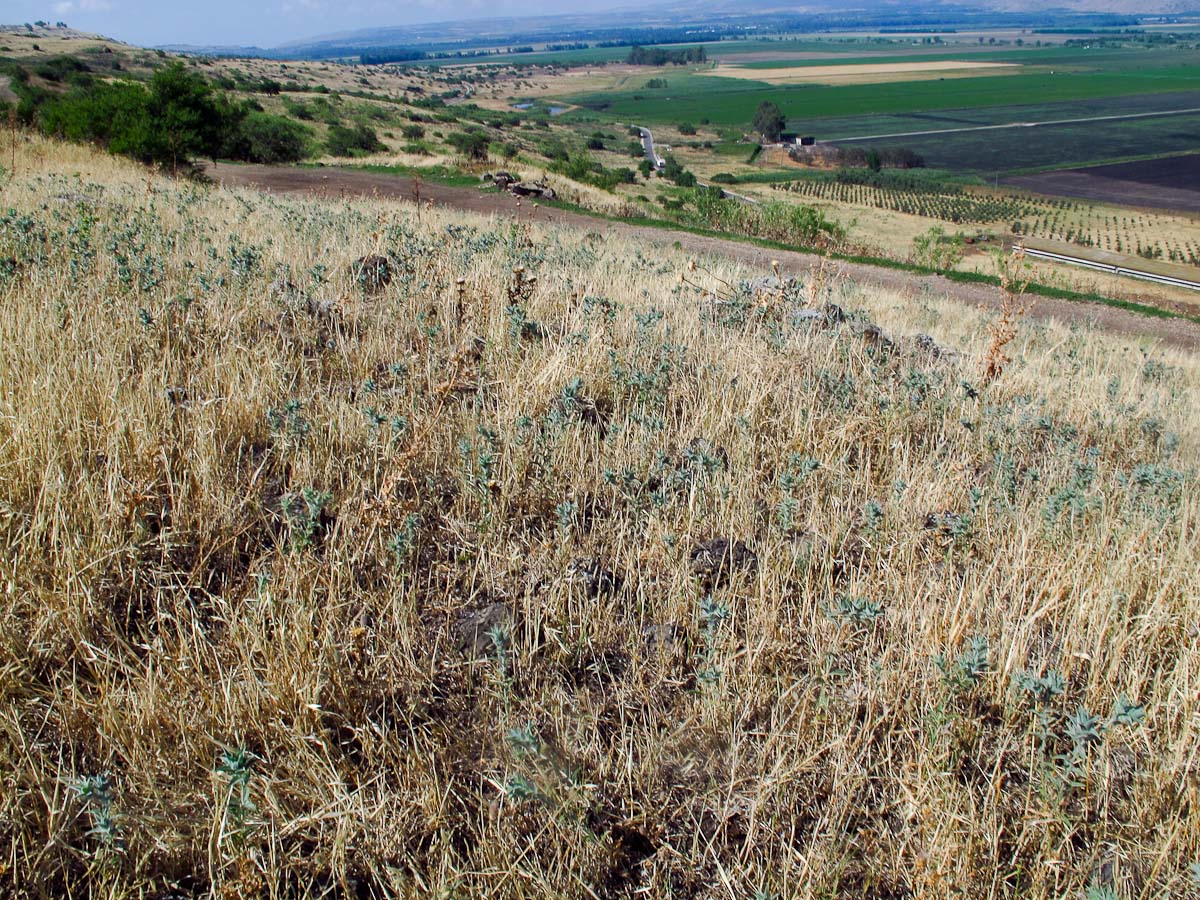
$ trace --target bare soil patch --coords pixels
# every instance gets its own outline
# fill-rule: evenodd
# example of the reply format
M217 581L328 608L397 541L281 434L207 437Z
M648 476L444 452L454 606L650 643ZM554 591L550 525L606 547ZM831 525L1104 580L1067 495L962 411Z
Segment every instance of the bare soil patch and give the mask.
M455 187L421 181L419 188L420 200L440 206L598 232L623 233L655 246L676 244L690 252L724 257L766 271L775 259L789 272L806 272L821 264L821 257L806 253L763 248L737 241L601 219L580 213L521 202L512 196L471 187ZM378 197L413 202L417 194L413 178L335 168L315 169L225 164L207 166L207 175L222 186L249 187L285 195L310 196L333 200L352 197ZM1152 318L1106 305L1038 297L1031 313L1034 317L1089 324L1115 334L1149 337L1187 350L1200 350L1200 325L1185 320ZM913 295L932 291L971 305L998 309L1002 294L991 286L962 284L934 275L922 275L856 263L838 262L829 266L833 273L857 282Z
M1139 207L1192 212L1200 212L1200 153L1185 156L1065 170L1005 179L1006 184L1043 194L1071 197Z

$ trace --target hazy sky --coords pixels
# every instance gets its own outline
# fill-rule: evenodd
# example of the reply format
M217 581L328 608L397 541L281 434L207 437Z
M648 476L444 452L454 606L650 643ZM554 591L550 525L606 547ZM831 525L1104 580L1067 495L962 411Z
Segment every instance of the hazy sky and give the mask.
M210 0L206 2L167 0L0 0L0 23L13 24L43 20L51 22L64 21L73 28L106 34L118 39L142 45L173 44L251 44L268 47L295 39L366 27L527 14L539 15L603 9L626 4L613 0L397 0Z

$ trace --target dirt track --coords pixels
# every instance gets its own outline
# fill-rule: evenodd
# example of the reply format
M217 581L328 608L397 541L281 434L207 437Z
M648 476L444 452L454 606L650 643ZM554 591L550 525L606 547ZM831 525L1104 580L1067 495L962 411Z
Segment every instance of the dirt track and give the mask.
M805 271L819 264L821 258L812 254L763 248L746 243L605 220L574 212L522 203L510 195L482 191L473 187L453 187L422 181L419 186L420 199L441 206L595 231L619 231L650 244L667 245L677 242L685 249L695 253L722 256L765 271L775 258L786 271ZM216 182L233 187L251 187L284 195L313 196L331 199L362 196L414 201L416 186L411 178L335 168L311 169L227 164L208 166L206 174ZM1153 318L1104 305L1037 297L1032 316L1090 324L1115 334L1150 337L1185 350L1200 351L1200 325L1185 320ZM1001 293L994 287L955 283L939 276L927 276L855 263L833 262L833 270L852 281L910 294L932 291L972 305L998 307Z

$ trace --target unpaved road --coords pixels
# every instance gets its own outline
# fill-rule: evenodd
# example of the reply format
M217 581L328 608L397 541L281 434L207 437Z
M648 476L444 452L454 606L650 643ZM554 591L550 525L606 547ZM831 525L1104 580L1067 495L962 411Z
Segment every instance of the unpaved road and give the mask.
M284 195L325 198L368 197L415 201L418 188L420 200L440 206L594 231L619 232L651 245L677 244L694 253L721 256L767 272L773 259L787 272L805 272L821 264L822 258L814 254L763 248L742 242L599 219L581 213L520 203L514 196L468 187L455 187L421 181L418 187L412 178L337 168L299 168L246 165L209 165L205 173L216 182L231 187L249 187ZM1200 324L1184 320L1154 318L1104 305L1037 297L1031 316L1089 324L1118 335L1149 337L1185 350L1200 351ZM935 275L921 275L863 264L829 261L826 272L852 281L912 295L933 292L974 306L999 307L1001 291L991 286L960 284Z

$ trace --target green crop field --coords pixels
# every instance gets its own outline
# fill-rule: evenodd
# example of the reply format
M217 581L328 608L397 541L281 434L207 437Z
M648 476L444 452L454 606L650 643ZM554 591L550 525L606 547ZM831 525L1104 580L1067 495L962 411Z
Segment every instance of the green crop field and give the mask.
M715 125L748 126L757 105L763 101L774 101L791 120L840 115L869 115L1006 106L1022 100L1069 101L1158 93L1200 90L1200 65L1163 70L1091 73L1024 74L875 84L775 86L760 82L684 73L669 78L668 89L585 94L565 98L586 109L615 120L666 123L706 118Z
M1185 110L1200 108L1200 90L1095 98L1065 102L1018 103L1002 106L907 112L888 115L817 117L794 119L788 125L824 140L850 139L855 137L949 129L1020 122L1047 122Z
M789 130L827 140L878 137L871 146L914 149L933 168L987 175L1184 152L1196 149L1200 114L1090 122L1063 122L1067 120L1200 110L1200 51L1188 48L1055 46L1051 47L927 46L902 50L896 45L858 41L824 44L825 50L845 49L845 59L832 59L834 65L963 61L1021 63L1020 67L977 76L936 78L903 75L904 80L846 84L768 84L771 70L831 65L831 59L786 58L791 42L777 42L773 49L785 56L782 60L749 60L741 65L751 77L725 77L705 68L650 70L637 87L564 97L580 108L571 115L578 120L612 120L662 126L687 121L702 122L716 129L749 130L755 109L764 101L776 102L786 117ZM1056 123L1027 128L936 134L909 134L1013 123ZM666 87L649 88L645 85L658 75L666 79ZM719 55L726 56L735 42L726 42Z

